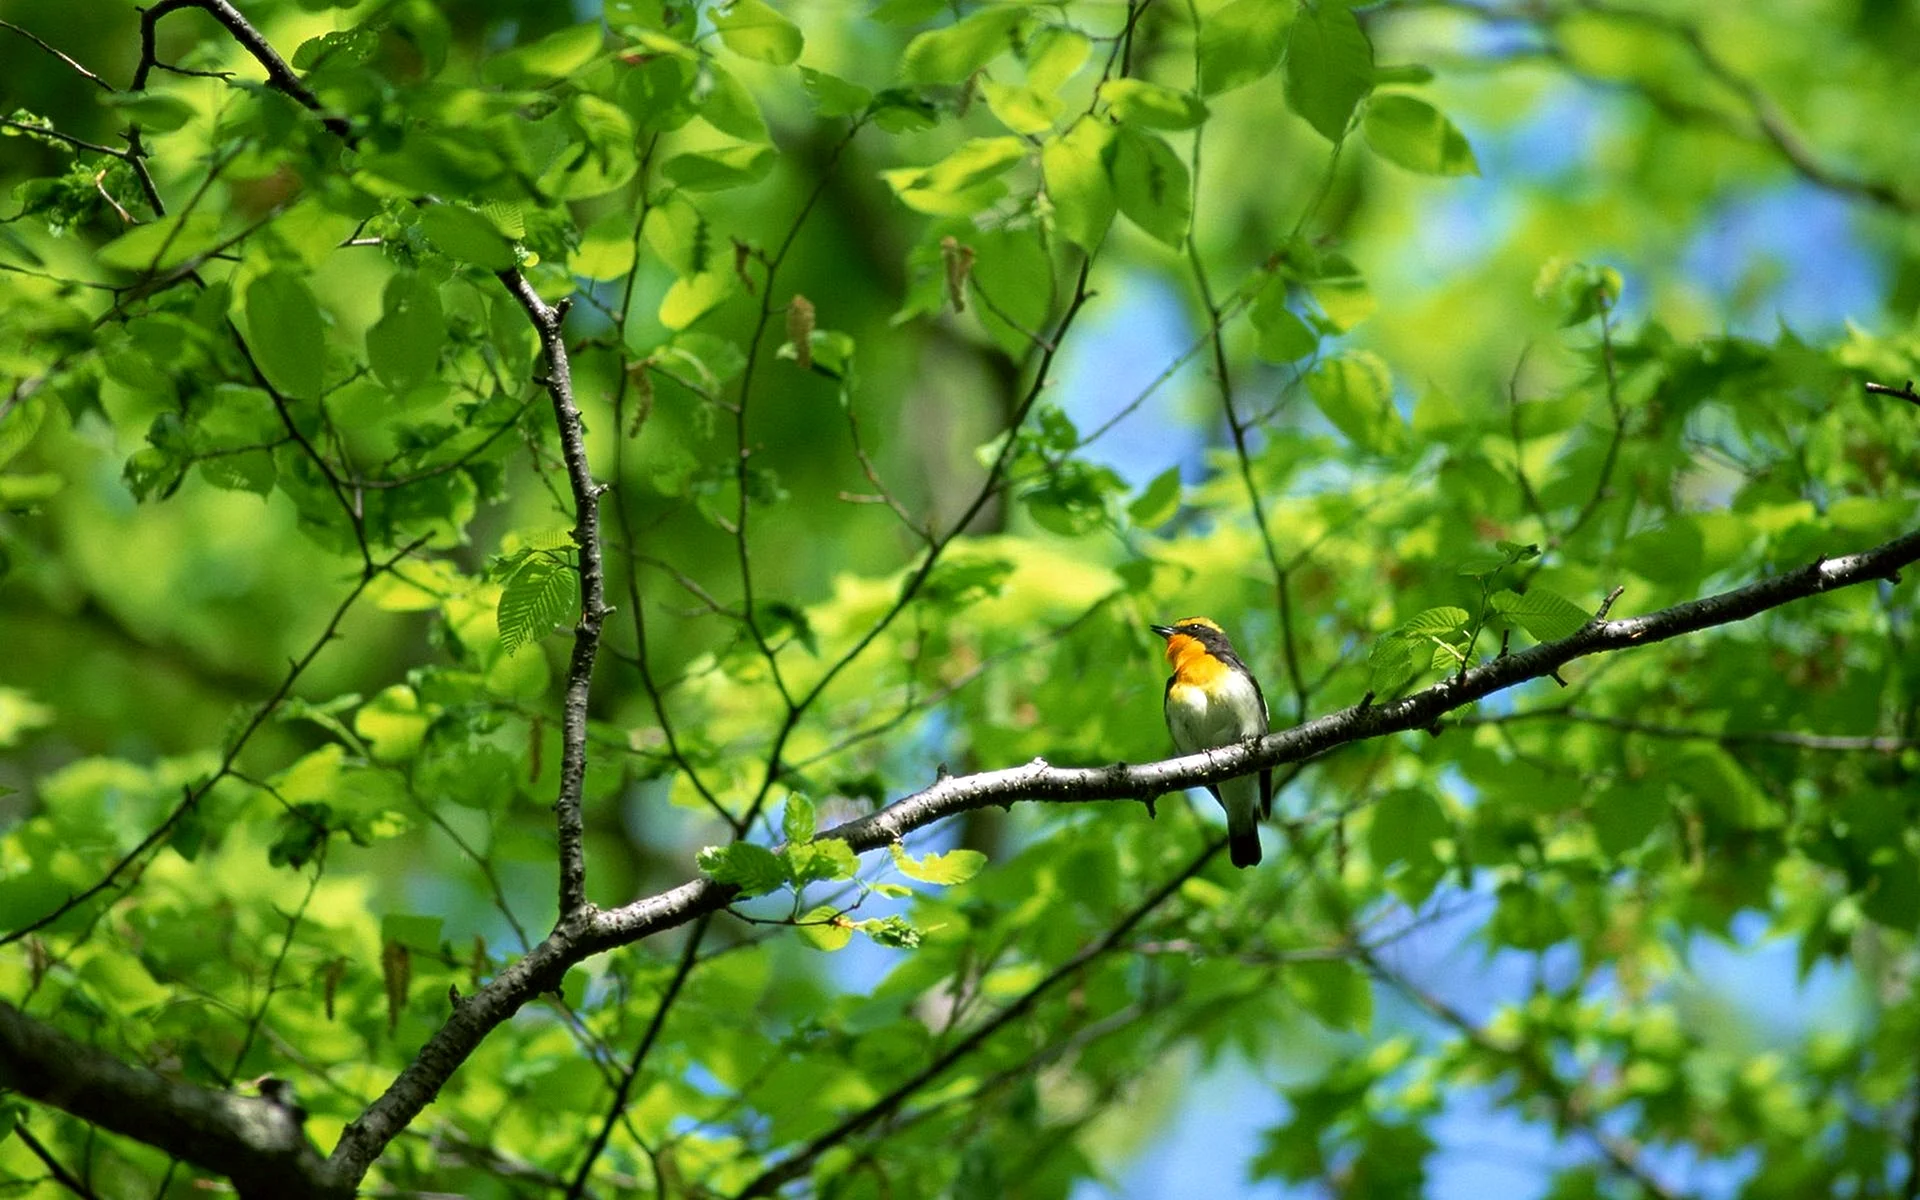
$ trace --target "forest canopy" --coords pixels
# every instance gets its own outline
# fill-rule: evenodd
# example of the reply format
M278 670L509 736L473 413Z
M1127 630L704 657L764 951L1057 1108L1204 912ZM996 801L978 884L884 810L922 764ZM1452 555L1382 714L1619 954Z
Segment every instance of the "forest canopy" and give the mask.
M182 0L89 13L23 0L0 23L0 1081L0 1180L9 1196L837 1196L1920 1197L1920 730L1911 566L1919 558L1920 192L1910 98L1920 14L1888 0L1723 5L1592 0L1064 0L1060 3ZM1161 622L1212 618L1262 683L1272 734L1177 758L1164 723ZM1261 866L1235 871L1209 785L1268 768L1277 788Z

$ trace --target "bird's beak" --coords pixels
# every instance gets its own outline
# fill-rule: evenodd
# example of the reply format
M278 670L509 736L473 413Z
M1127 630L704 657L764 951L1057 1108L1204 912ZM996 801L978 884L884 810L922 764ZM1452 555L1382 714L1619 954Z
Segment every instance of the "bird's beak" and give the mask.
M1155 624L1149 626L1150 631L1164 638L1172 637L1176 631L1173 627L1169 626Z

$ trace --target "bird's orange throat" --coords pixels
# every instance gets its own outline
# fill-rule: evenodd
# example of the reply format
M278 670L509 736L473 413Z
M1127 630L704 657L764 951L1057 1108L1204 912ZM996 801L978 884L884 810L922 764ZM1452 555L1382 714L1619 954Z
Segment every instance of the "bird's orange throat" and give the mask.
M1206 688L1225 677L1231 669L1226 663L1211 654L1202 642L1190 636L1177 633L1167 639L1166 658L1178 682Z

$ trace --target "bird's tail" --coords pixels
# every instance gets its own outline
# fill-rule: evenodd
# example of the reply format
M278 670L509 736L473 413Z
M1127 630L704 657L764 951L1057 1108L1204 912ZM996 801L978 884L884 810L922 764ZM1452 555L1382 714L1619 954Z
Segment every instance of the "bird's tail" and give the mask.
M1262 859L1258 822L1262 806L1263 794L1258 779L1249 777L1226 781L1219 785L1219 795L1228 819L1230 860L1234 866L1242 869L1258 865Z

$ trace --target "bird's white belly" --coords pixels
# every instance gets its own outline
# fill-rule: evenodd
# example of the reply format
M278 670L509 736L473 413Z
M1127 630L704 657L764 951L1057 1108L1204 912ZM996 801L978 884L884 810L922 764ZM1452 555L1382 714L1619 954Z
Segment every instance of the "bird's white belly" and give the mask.
M1265 731L1266 717L1258 695L1250 681L1242 675L1235 673L1228 675L1212 695L1197 686L1176 683L1166 695L1166 716L1176 746L1183 754L1229 744Z

